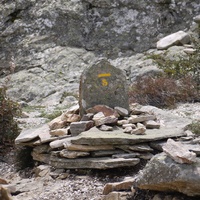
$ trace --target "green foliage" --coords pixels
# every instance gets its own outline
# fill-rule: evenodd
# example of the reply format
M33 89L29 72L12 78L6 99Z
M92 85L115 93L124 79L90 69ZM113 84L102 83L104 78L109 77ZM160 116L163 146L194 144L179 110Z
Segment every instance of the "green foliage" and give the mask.
M62 97L61 95L60 103L62 103L67 96L72 96L75 97L78 101L78 97L79 98L77 93L69 92L65 92L67 91L63 92Z
M192 122L188 127L189 130L193 133L197 135L200 135L200 120L199 120Z
M193 102L200 101L200 43L193 41L196 51L191 54L183 56L183 55L176 56L169 58L166 51L164 54L153 54L147 57L154 60L154 61L164 72L161 76L155 77L145 77L141 78L135 83L131 85L129 94L130 98L130 102L136 102L141 104L157 106L158 107L166 107L171 108L175 107L177 102Z
M15 165L18 170L22 170L27 168L28 167L32 167L34 166L34 162L31 155L32 149L32 147L19 147L21 148L17 148L16 151L16 158L15 158L16 160Z
M49 114L50 113L42 112L40 116L41 117L43 117L49 119L47 120L52 120L59 116L63 113L61 110L55 110L54 112Z
M192 42L194 42L194 46L195 52L186 56L179 56L175 59L170 59L166 57L166 54L160 55L162 54L157 55L153 54L148 57L152 59L153 59L158 66L162 69L163 69L166 74L170 77L172 77L178 79L182 78L189 75L190 76L196 81L199 86L200 84L200 46L199 42L195 41Z
M5 87L1 87L3 88L0 88L0 143L2 143L6 141L12 143L19 133L19 129L16 120L13 118L21 113L19 104L9 99L6 95L6 91Z

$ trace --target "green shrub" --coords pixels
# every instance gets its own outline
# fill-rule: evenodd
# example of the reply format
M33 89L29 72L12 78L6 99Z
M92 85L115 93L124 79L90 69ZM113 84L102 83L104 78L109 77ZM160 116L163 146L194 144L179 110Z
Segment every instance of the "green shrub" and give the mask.
M198 42L194 42L196 51L192 54L185 56L181 55L169 58L167 57L167 53L156 55L158 54L152 54L147 57L153 59L156 64L164 71L163 75L156 77L144 77L139 79L131 85L129 94L130 98L130 103L136 102L145 105L151 105L159 107L166 107L171 108L175 107L177 102L193 102L200 101L200 45Z
M42 112L40 116L41 117L47 118L48 120L52 120L58 117L59 116L63 113L61 110L56 110L52 113L50 113Z
M188 127L189 130L193 133L197 135L200 135L200 120L196 121L193 121Z
M9 142L13 143L14 139L18 136L19 132L19 129L16 120L13 118L16 116L20 114L20 108L19 104L9 99L6 95L6 91L5 87L1 87L3 88L0 88L0 143Z
M166 53L157 55L158 54L152 54L147 57L153 59L156 64L157 64L159 68L163 69L167 76L172 77L176 79L178 79L186 77L189 75L199 86L200 84L200 45L199 41L197 41L193 40L193 41L195 52L186 56L181 55L177 56L174 58L169 59L166 55L167 51Z

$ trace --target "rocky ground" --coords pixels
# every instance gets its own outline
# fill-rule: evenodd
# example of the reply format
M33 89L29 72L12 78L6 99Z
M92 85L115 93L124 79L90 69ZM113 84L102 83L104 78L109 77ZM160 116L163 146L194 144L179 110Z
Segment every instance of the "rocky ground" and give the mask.
M49 199L54 200L101 200L103 197L102 193L105 184L109 182L117 182L122 180L128 176L133 176L138 171L139 167L134 170L130 168L118 169L106 170L102 171L96 170L71 170L63 171L58 178L52 178L52 176L36 177L32 169L27 169L24 171L16 172L13 165L5 162L0 162L0 176L10 181L11 185L15 185L16 189L15 196L13 196L14 200L45 200ZM21 191L21 193L18 192Z
M37 176L34 168L30 168L25 170L20 171L16 171L12 158L14 157L14 151L10 148L6 150L1 148L0 163L0 177L8 180L11 186L10 189L15 191L13 197L14 200L44 200L48 199L55 200L99 200L105 198L102 194L105 184L111 182L117 182L121 181L126 177L133 177L137 175L138 170L142 168L146 164L144 163L140 164L140 166L136 166L133 168L111 169L109 170L56 170L52 168L50 171L41 177ZM160 200L165 199L180 200L199 199L194 197L188 197L184 195L180 194L158 194L158 192L135 191L136 192L131 194L130 199L135 200L139 200L156 199ZM175 110L171 110L172 113L186 117L194 120L199 119L200 107L200 103L196 103L194 104L183 104L179 105ZM34 125L38 124L39 122L37 114L35 118L31 113L31 119L27 117L27 123ZM40 118L41 122L45 118Z

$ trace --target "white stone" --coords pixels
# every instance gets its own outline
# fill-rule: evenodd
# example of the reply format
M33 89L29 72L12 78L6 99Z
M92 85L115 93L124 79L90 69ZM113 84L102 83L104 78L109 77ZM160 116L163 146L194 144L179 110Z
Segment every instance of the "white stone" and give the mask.
M152 129L156 129L160 128L160 123L157 122L153 120L148 120L150 121L146 121L145 125L147 129L148 128Z
M125 133L131 133L133 129L133 128L129 126L130 127L126 127L123 131Z
M150 120L155 120L156 118L156 116L154 115L131 115L128 119L129 123L133 123L144 122Z
M171 46L175 45L186 44L190 42L190 37L186 32L182 31L178 31L178 32L171 34L161 39L157 42L157 49L162 50L167 49Z
M113 131L113 127L112 126L102 125L98 128L102 131Z
M200 15L199 15L195 17L194 18L194 22L198 23L199 25L200 23Z
M185 48L183 51L188 54L194 54L196 51L196 49L190 48Z
M136 125L134 124L124 124L123 123L122 128L126 129L124 128L130 127L134 129L135 127L136 129Z
M58 129L52 130L50 131L50 135L55 136L59 136L68 135L68 133L69 127L65 129Z

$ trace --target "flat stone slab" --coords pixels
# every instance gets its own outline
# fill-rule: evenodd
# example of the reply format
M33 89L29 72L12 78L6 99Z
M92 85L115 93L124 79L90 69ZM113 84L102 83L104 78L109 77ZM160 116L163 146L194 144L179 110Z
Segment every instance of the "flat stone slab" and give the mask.
M127 159L121 158L117 158L113 159L108 157L98 158L92 158L74 159L70 159L60 158L53 156L51 156L50 161L50 163L49 163L52 167L66 169L84 169L88 168L93 169L103 169L116 168L120 167L133 166L137 165L140 161L140 159L138 158L131 158Z
M173 127L175 128L168 128L152 129L146 130L146 134L144 135L132 135L124 133L122 128L117 128L116 130L112 131L101 131L95 127L94 127L89 130L80 134L80 135L75 138L74 137L71 141L72 144L77 144L98 145L116 145L135 144L145 142L160 140L170 138L184 136L185 134L183 130L184 129Z
M59 148L63 148L64 147L64 143L71 142L71 139L73 139L73 137L66 137L68 138L64 138L59 140L59 139L50 143L49 146L53 149Z
M20 134L15 140L15 144L21 144L19 143L29 142L37 138L39 138L41 143L47 142L47 141L51 140L51 136L49 132L50 130L48 125L46 124L42 126L41 127L32 129L24 130L20 133Z

